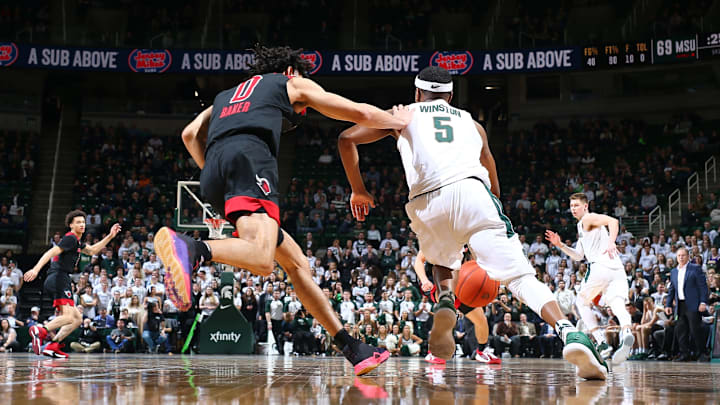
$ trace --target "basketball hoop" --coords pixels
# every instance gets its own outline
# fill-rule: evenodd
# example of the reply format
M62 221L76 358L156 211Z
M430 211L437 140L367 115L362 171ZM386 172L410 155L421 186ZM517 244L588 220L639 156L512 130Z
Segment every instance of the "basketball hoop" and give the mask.
M222 232L225 225L229 222L221 218L207 218L203 220L209 231L209 239L222 239L227 238Z

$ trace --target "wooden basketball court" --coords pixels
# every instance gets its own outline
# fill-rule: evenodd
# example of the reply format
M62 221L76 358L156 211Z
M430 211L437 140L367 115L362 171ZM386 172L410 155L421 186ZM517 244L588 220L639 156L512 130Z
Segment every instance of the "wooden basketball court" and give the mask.
M351 366L341 357L198 356L75 354L64 360L37 357L31 354L2 354L0 358L0 396L5 404L163 404L351 404L385 403L402 404L584 404L716 404L720 402L720 364L653 362L631 362L616 368L606 382L577 380L570 365L560 360L522 359L508 360L501 366L488 366L466 359L450 361L445 367L429 365L421 359L391 359L368 377L353 378Z

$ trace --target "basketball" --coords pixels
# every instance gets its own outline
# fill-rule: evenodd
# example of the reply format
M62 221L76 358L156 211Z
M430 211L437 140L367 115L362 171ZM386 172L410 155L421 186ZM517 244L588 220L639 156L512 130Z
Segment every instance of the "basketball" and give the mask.
M497 297L499 282L490 278L484 269L482 269L473 259L463 264L459 273L455 294L463 304L472 307L482 307L487 305Z

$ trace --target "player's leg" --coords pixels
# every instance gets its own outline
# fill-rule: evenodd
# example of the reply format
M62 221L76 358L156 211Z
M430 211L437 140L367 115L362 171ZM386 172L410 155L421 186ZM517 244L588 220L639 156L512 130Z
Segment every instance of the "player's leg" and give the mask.
M58 305L61 315L57 317L47 325L47 329L52 330L58 327L60 328L53 338L52 342L43 349L42 354L46 356L60 358L66 358L70 356L61 350L65 345L60 343L76 329L79 327L82 321L82 315L73 304ZM54 322L61 318L62 318L60 322Z
M286 232L281 230L284 234L284 239L280 246L275 250L275 258L292 280L293 286L298 298L311 315L334 337L342 328L342 324L331 307L329 302L319 287L312 278L312 276L307 258L302 252L301 249L293 239Z
M489 327L483 308L471 308L461 303L459 310L464 313L467 318L473 323L478 346L477 350L473 355L474 359L482 363L491 364L501 364L501 359L494 355L493 351L488 344L489 332Z
M68 274L60 272L54 272L49 274L44 284L44 289L53 299L53 307L58 308L61 314L55 318L43 327L42 325L35 325L29 329L29 334L31 335L33 351L37 354L41 354L41 349L43 341L47 338L48 332L65 327L74 329L79 327L82 317L74 306L74 302L72 299L72 291L71 280ZM49 349L61 349L56 344L61 341L56 334ZM58 357L67 357L67 355L63 355ZM68 309L75 310L72 312Z
M265 213L255 213L239 217L236 222L237 237L220 240L210 240L206 242L210 247L213 261L248 270L259 276L268 276L274 269L274 262L276 247L278 240L278 223Z
M455 344L453 332L457 318L453 288L453 270L459 269L462 257L461 251L464 245L463 237L452 227L449 212L453 211L454 200L459 196L460 190L455 183L440 189L417 197L406 204L406 211L411 221L411 227L418 237L419 244L425 255L427 262L433 263L433 279L436 289L436 298L435 313L428 341L428 349L435 356L444 360L449 360L453 356L455 349Z
M605 379L607 375L607 368L591 340L583 333L578 331L566 318L548 287L535 278L535 273L524 255L517 236L503 229L488 229L476 233L470 237L470 246L477 259L479 265L487 271L490 278L504 281L513 295L524 302L547 322L555 327L565 345L563 352L563 357L577 366L579 376L588 379Z
M635 338L631 329L632 323L632 319L625 305L625 299L628 295L628 283L624 276L624 271L613 273L613 279L608 285L606 289L603 293L606 302L612 310L614 315L618 318L620 325L619 339L620 345L617 351L613 354L612 361L616 366L626 360L630 353L635 342Z
M275 251L275 258L291 279L296 292L299 299L311 315L334 337L334 341L342 351L346 358L353 364L356 375L362 375L370 372L389 358L391 353L384 349L378 349L370 345L365 344L349 335L345 330L337 316L331 307L329 302L317 284L313 281L307 258L300 248L287 232L280 230L283 234L283 241Z

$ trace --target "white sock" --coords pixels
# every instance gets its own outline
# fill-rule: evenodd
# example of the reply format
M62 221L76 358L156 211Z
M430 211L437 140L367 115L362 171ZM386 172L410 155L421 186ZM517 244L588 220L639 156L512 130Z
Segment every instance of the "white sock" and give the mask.
M555 323L555 329L558 333L565 344L567 334L571 332L575 332L577 331L576 327L572 325L573 324L566 319L562 319Z

